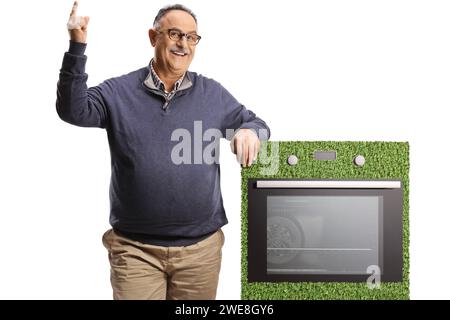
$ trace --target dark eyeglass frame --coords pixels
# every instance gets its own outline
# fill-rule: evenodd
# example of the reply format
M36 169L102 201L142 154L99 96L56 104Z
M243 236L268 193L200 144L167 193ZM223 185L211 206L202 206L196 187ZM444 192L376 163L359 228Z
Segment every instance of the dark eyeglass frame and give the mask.
M167 32L167 34L171 40L176 41L180 41L184 36L189 45L197 45L199 42L201 38L201 36L195 33L184 33L180 30L175 28L169 28L171 29L163 30L155 30L159 33L162 33ZM194 36L198 39L197 40L193 42L191 40L190 42L188 37L190 37ZM171 34L173 31L177 32L177 34L174 39L171 35Z

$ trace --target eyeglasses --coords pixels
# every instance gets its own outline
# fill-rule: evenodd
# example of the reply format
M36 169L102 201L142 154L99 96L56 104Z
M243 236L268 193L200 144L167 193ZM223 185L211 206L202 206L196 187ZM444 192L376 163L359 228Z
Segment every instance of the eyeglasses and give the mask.
M197 45L199 42L201 38L202 37L194 33L186 34L177 29L166 29L167 33L170 39L174 41L179 41L184 37L185 37L189 45ZM165 31L158 31L156 32L162 33Z

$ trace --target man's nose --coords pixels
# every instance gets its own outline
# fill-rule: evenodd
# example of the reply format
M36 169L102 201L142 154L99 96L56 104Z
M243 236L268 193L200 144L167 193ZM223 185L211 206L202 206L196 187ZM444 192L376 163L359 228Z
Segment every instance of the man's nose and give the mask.
M182 37L176 42L179 47L182 47L187 48L187 36L183 35L184 36L180 36Z
M190 51L188 47L189 46L187 46L182 43L177 43L176 45L179 50L184 52L186 53L190 53Z

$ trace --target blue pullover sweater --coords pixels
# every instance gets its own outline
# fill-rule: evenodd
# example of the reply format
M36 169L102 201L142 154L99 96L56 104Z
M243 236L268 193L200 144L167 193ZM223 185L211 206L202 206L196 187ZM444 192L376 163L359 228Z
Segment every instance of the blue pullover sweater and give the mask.
M211 128L219 129L224 138L228 129L248 128L256 130L265 128L270 136L268 125L238 102L228 91L217 82L194 72L188 72L174 97L169 101L154 87L148 66L124 75L106 80L97 86L87 88L88 75L84 72L87 57L83 54L87 45L71 42L69 50L64 56L57 86L56 110L61 119L74 126L106 128L111 158L110 205L110 223L115 230L150 244L166 246L179 246L192 244L212 233L227 223L220 188L220 167L218 163L208 163L194 158L196 143L199 148L198 137ZM174 141L172 134L177 128L191 135L190 148L184 156L191 154L191 160L176 164L172 160L171 155L175 147L180 144L181 138ZM203 151L212 141L200 141Z

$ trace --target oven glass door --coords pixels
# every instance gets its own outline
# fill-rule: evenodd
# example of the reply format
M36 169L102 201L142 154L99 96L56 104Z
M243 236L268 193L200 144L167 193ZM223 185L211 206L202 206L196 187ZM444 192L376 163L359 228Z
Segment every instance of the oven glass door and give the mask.
M382 228L380 228L382 204L383 198L379 196L336 196L304 195L300 196L267 196L267 274L366 274L368 266L381 266L379 251L382 246Z
M257 188L254 180L249 178L248 209L248 276L250 282L257 281L365 281L374 270L378 270L381 280L388 281L401 281L402 272L402 190L398 188L317 188Z

